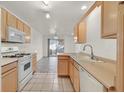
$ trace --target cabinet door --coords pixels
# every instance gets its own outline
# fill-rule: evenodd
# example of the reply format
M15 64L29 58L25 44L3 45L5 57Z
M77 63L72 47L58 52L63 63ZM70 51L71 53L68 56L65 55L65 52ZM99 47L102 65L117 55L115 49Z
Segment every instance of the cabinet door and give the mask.
M7 18L6 20L7 12L7 11L1 8L1 37L2 41L6 41L7 39L7 24L6 22Z
M78 26L78 43L86 43L86 21L81 21Z
M23 31L23 22L21 20L17 19L17 28L18 30Z
M73 61L71 60L69 65L70 65L69 71L70 73L70 78L73 85L74 82L74 70Z
M108 38L116 38L117 30L117 24L118 10L118 2L116 1L104 1L102 4L102 12L101 10L102 14L101 16L102 18L102 37L105 38L103 37Z
M78 41L78 28L77 24L74 28L74 42L77 43Z
M86 43L86 21L84 20L82 21L78 24L75 26L74 31L74 39L75 43Z
M75 66L74 69L74 85L73 83L75 91L78 92L80 91L80 83L79 72L77 68Z
M17 83L18 85L17 78L17 68L15 68L7 72L2 75L2 91L5 92L16 92L17 90Z
M37 58L36 54L33 54L32 57L32 68L33 72L35 72L37 67Z
M16 28L16 17L8 12L7 13L7 25L12 27Z
M25 24L23 24L23 30L25 34L25 43L30 43L31 39L31 32L30 27Z
M68 74L68 60L59 60L58 65L58 75L61 76L67 76Z

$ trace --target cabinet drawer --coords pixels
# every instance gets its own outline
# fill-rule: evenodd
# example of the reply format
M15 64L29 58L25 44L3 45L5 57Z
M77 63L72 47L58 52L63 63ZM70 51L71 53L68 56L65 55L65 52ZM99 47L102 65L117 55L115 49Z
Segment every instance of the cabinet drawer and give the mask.
M12 69L7 72L3 74L2 75L2 83L1 81L2 85L2 92L16 92L17 90L17 83L18 85L17 81L18 77L17 79L17 68L13 68L15 69Z
M58 59L60 60L63 59L61 60L65 59L63 60L68 60L69 57L67 56L58 56Z
M58 75L61 76L68 76L68 61L66 60L60 60L58 63Z
M10 70L17 67L17 62L13 62L15 63L8 64L4 66L2 66L2 74L5 73Z

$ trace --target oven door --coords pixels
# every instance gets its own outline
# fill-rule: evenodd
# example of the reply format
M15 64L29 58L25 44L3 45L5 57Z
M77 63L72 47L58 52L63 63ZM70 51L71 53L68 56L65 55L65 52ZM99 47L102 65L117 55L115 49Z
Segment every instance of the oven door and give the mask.
M32 72L32 64L31 60L27 60L25 61L20 63L19 68L19 82L26 78L28 75L29 74Z

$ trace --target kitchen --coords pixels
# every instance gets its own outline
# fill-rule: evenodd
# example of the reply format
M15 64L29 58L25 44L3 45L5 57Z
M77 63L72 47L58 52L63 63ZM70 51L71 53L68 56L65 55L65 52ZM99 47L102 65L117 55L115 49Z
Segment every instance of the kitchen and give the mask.
M38 91L38 92L45 91L50 92L55 91L66 92L74 92L101 91L124 91L123 81L123 66L124 68L123 59L123 24L122 19L124 15L122 9L124 11L123 2L119 2L110 1L112 2L102 1L53 1L46 2L42 1L29 1L25 2L21 1L11 1L13 2L5 1L0 1L0 5L1 7L0 11L1 15L0 19L1 23L0 27L1 29L1 69L1 74L0 78L1 84L1 91ZM50 80L51 78L48 79L49 83L40 82L40 79L46 76L46 74L50 77L53 75L56 82L55 88L53 91L54 85ZM53 40L53 39L58 40L55 46L58 44L59 48L54 47L53 51L47 48L49 47L48 39ZM28 86L32 81L36 86L30 88L35 90L23 90ZM62 90L59 90L58 85L60 79L63 83L62 84ZM50 56L51 52L55 54L55 57ZM64 48L63 43L59 43L64 39ZM67 87L65 80L69 83ZM12 87L11 85L12 81L14 83ZM51 81L53 82L53 76ZM49 85L51 87L47 89ZM39 83L35 83L38 81ZM67 22L64 21L67 20Z

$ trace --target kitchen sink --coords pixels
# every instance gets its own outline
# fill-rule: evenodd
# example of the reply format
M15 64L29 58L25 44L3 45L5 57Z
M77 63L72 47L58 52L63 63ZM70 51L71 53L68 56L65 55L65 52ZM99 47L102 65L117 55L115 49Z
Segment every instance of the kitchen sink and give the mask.
M90 59L92 58L88 56L83 56L83 57L78 59L78 61L82 62L86 62L97 63L103 63L104 61L97 59L99 58L94 59Z
M80 62L85 62L98 63L102 63L105 62L97 58L95 59L91 59L91 57L87 55L80 53L75 53L71 55L71 57Z

